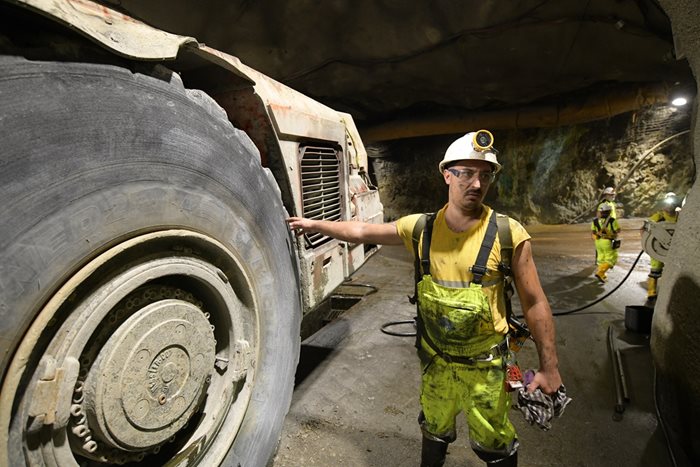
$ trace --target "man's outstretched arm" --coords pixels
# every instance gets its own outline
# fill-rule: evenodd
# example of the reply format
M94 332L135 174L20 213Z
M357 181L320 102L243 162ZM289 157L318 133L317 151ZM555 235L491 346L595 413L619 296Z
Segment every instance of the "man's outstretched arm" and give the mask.
M352 243L364 243L390 245L399 245L403 244L402 240L397 231L396 225L392 223L375 224L357 221L333 221L315 220L298 217L291 217L287 219L290 229L294 230L297 235L316 232L344 241Z

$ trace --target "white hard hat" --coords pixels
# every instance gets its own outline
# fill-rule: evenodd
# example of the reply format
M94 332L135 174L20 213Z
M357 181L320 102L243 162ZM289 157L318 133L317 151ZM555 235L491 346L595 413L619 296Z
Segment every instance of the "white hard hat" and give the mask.
M607 195L608 194L615 194L615 190L614 187L607 187L603 190L603 194Z
M444 158L439 164L439 170L441 174L444 170L446 165L456 161L465 160L482 160L490 163L494 168L494 173L500 172L502 166L497 162L497 151L492 147L493 143L493 136L488 130L481 130L474 132L470 132L454 141L446 150Z
M678 196L673 193L668 193L665 197L663 201L664 208L672 209L676 209L682 207L682 201Z

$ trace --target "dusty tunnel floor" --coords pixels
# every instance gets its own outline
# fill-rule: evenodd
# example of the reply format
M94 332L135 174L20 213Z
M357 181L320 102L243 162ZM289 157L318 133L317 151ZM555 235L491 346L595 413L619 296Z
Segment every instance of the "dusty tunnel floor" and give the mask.
M402 247L385 247L351 278L355 283L368 284L378 288L303 343L294 396L277 455L271 466L419 466L421 434L416 420L419 409L419 368L412 337L393 337L380 332L380 326L388 321L411 320L415 311L406 298L413 290L413 260ZM584 311L555 318L561 375L573 401L548 433L528 424L515 408L510 412L521 442L519 461L520 466L645 466L664 467L671 466L662 431L657 421L653 398L653 375L648 336L624 329L625 306L644 304L649 257L644 253L626 281L615 293ZM541 280L555 313L580 307L605 295L622 281L640 252L639 219L622 220L623 238L618 265L608 273L608 283L600 286L594 279L594 249L587 224L527 227L533 238L533 249ZM615 417L616 391L608 345L608 327L621 353L629 400L621 417ZM459 415L457 441L450 445L445 466L484 466L470 450L463 415ZM518 357L522 369L538 367L534 343L529 342Z

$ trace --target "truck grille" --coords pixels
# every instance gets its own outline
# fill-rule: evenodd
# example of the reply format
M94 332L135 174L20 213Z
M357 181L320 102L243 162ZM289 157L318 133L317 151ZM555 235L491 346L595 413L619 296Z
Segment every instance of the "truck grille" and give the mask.
M301 176L303 208L303 216L310 219L335 221L341 219L340 172L340 166L336 150L326 147L304 146L301 150ZM330 238L319 233L305 235L312 248L328 242Z

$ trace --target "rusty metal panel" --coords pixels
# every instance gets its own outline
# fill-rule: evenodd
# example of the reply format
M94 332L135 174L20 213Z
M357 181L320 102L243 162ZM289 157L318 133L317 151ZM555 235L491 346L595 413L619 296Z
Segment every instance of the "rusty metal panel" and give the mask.
M380 201L378 191L373 190L354 194L353 201L357 214L357 218L365 222L374 223L383 223L383 207Z
M270 113L279 137L282 139L295 139L295 137L311 137L341 143L344 139L345 127L337 115L332 119L325 118L317 114L307 113L294 108L290 105L269 104Z
M197 45L197 40L191 37L181 36L156 29L103 5L87 0L15 0L16 3L37 11L55 20L69 25L80 32L98 42L108 49L119 55L144 60L154 60L175 59L181 46L188 44Z
M305 314L320 304L346 279L346 262L347 252L345 243L332 242L314 250L307 250L301 247L301 240L298 244L301 249L300 260L300 276L302 287L303 310Z

